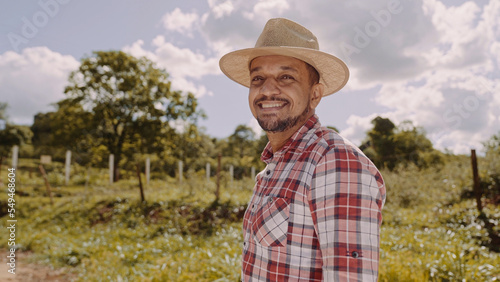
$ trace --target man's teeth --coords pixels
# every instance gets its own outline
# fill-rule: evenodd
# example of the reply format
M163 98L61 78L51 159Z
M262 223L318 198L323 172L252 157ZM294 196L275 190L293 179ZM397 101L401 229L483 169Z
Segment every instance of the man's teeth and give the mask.
M275 103L277 104L262 104L262 108L269 108L280 107L284 104L280 103Z

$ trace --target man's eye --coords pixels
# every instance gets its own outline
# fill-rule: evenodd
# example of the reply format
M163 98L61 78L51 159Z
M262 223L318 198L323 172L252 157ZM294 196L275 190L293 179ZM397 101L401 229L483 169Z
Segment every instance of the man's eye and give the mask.
M282 75L281 78L282 79L286 80L291 79L293 80L295 78L289 75Z
M262 77L258 76L254 77L250 80L253 81L258 81L262 80Z

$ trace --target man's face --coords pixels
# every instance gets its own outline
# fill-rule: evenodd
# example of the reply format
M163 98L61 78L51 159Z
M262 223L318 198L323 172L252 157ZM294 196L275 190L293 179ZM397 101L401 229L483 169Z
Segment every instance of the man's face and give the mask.
M249 90L249 102L252 113L257 120L264 131L276 133L291 130L296 131L312 114L314 109L319 101L311 103L313 88L309 80L309 71L306 64L302 61L291 57L283 56L264 56L255 58L251 63L250 68L250 76L251 82Z

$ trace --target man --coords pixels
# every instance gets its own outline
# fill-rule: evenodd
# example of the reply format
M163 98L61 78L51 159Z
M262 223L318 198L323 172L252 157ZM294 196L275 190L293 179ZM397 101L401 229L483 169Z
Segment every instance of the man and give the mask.
M316 37L307 29L290 20L278 18L268 21L254 48L239 50L225 55L220 61L221 70L231 79L249 88L249 103L252 113L268 136L269 141L260 158L267 164L266 169L257 175L253 194L243 220L244 239L241 276L243 281L376 281L378 274L380 224L382 220L381 211L385 201L385 186L381 175L374 165L360 150L334 131L321 126L315 111L322 98L339 90L347 83L349 73L346 65L336 57L320 51Z

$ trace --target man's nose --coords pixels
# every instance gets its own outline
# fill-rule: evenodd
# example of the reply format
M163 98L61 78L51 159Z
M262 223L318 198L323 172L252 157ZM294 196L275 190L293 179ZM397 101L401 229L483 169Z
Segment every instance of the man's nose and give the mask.
M262 85L260 89L259 94L262 94L268 96L276 95L280 93L280 90L277 84L277 81L273 78L267 78Z

